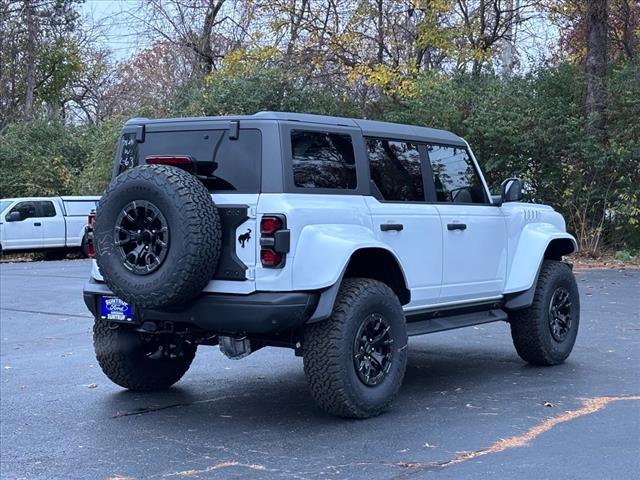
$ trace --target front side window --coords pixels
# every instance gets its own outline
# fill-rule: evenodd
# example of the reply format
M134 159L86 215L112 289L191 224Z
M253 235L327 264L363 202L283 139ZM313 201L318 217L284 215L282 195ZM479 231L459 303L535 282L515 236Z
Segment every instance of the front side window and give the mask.
M342 134L325 132L293 131L291 135L292 158L294 183L296 187L311 188L344 189L355 189L357 185L355 157L351 136L347 134Z
M36 207L34 202L20 202L12 208L9 213L20 212L22 220L29 218L36 217Z
M462 147L435 145L429 145L427 149L433 172L437 202L469 203L488 204L484 187L472 161L466 149Z
M368 138L366 142L372 180L385 200L398 201L424 201L424 189L423 185L420 154L417 146L407 142L372 138Z

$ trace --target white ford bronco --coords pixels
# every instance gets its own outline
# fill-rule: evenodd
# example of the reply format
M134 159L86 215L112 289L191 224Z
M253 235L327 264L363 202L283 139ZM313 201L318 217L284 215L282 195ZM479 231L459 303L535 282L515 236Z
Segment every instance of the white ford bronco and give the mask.
M291 347L302 359L311 394L321 408L338 416L363 418L377 415L389 407L402 382L407 363L407 337L495 321L508 321L517 352L526 361L539 366L562 363L572 351L579 324L579 296L571 268L562 257L577 250L576 240L566 232L564 219L549 206L522 203L522 183L514 177L503 182L500 196L491 196L468 143L453 133L435 129L365 120L289 113L263 112L250 116L127 121L121 132L112 180L98 206L93 231L95 259L83 298L95 317L94 344L99 365L113 382L131 390L146 391L168 388L186 373L199 346L218 345L227 357L239 359L265 346Z

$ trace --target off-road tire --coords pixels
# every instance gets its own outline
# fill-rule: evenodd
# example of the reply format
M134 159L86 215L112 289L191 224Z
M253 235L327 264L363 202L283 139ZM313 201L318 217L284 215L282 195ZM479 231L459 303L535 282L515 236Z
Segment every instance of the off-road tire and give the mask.
M407 358L407 336L405 319L401 305L395 293L386 285L379 281L362 278L349 278L344 280L340 288L331 317L327 320L308 326L304 335L303 351L304 369L312 396L319 406L328 413L343 417L354 418L365 418L379 415L390 406L400 387L405 373ZM382 314L389 323L393 349L389 371L379 384L374 386L365 385L358 376L354 362L354 343L357 332L366 317L372 313Z
M166 357L160 358L149 358L145 349L143 334L137 332L128 325L118 325L97 318L93 330L93 340L96 357L102 370L111 381L127 389L135 391L156 391L166 389L180 380L189 368L195 356L197 345L180 341L180 348L178 354L175 358Z
M95 257L101 273L112 292L120 298L136 306L146 308L164 308L185 303L197 296L211 279L216 271L221 248L221 228L220 217L208 191L195 176L175 167L163 165L144 165L127 170L112 181L101 200L96 212L94 227L94 241ZM169 238L166 256L156 271L144 275L137 274L126 268L115 237L117 219L127 204L140 200L152 203L163 215L167 223Z
M574 346L579 326L580 309L578 288L573 274L569 265L560 261L544 260L538 278L532 305L528 308L512 312L509 317L513 342L519 356L528 363L539 366L548 366L560 364L569 356ZM553 337L550 327L550 306L554 293L559 288L564 288L568 292L571 303L571 325L566 337L560 342Z

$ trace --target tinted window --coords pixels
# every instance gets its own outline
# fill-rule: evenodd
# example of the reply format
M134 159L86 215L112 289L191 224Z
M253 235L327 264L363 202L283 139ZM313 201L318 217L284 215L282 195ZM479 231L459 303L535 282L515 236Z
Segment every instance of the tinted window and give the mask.
M65 207L67 215L72 216L85 216L89 214L92 210L96 209L97 201L65 201Z
M368 138L367 143L367 148L370 165L371 177L385 200L404 201L424 201L424 195L420 154L416 145L407 142Z
M55 217L56 215L55 207L51 201L39 201L42 214L43 217Z
M316 188L355 189L357 184L356 176L355 155L350 135L333 133L298 131L293 131L291 135L293 163L294 182L296 187Z
M441 202L472 203L487 203L484 187L476 171L473 163L466 149L457 147L430 145L428 149L429 158L432 166L434 178L437 200Z
M36 208L34 202L21 202L13 207L9 213L14 212L20 212L23 220L29 218L36 217Z
M262 139L261 132L256 129L240 129L238 139L229 139L228 130L195 130L156 132L147 132L144 142L135 144L138 164L145 164L145 157L157 155L189 155L194 162L196 171L207 188L212 191L229 190L241 193L260 193ZM123 152L131 150L125 144Z

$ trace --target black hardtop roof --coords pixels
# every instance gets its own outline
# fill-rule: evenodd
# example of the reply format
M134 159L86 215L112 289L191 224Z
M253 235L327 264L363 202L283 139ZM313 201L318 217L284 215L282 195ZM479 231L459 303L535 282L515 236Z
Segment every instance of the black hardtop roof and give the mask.
M387 122L352 118L289 112L279 112L263 111L252 115L230 116L188 117L159 119L133 118L127 121L128 125L137 124L160 125L164 126L171 123L181 124L192 122L207 123L205 122L254 120L267 121L288 121L308 123L331 126L344 126L360 128L365 136L372 136L390 138L424 139L433 142L464 144L464 139L448 131L425 127Z

